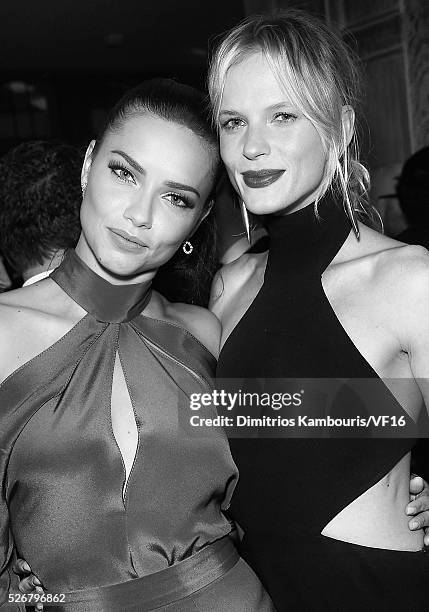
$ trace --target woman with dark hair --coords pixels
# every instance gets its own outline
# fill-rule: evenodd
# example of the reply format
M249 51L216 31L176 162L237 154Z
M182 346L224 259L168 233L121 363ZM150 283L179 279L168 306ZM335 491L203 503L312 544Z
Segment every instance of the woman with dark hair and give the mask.
M214 242L203 237L212 233L207 221L219 165L218 144L204 113L204 100L196 90L165 79L146 82L125 96L113 110L98 141L89 144L82 171L81 234L75 250L69 250L61 264L49 278L2 296L0 306L0 393L1 413L0 434L2 490L0 532L1 602L20 602L19 596L10 591L11 564L14 553L26 559L48 593L43 598L55 610L79 612L164 609L173 612L197 610L271 611L272 606L252 570L239 558L231 539L232 523L224 516L238 476L222 429L206 427L201 434L189 425L189 396L209 390L221 333L217 319L204 308L171 302L156 290L158 274L182 274L183 282L195 288L195 279L187 268L196 269L198 281L204 281L204 268L209 278ZM206 250L195 251L202 241Z
M298 11L287 11L272 15L252 16L229 32L215 51L208 80L223 160L240 200L247 228L247 211L262 217L270 238L269 253L244 255L221 271L213 290L212 308L223 324L223 338L217 373L219 378L241 380L244 390L288 393L293 382L306 393L303 405L293 416L307 415L328 422L327 416L368 418L383 415L391 423L407 423L405 429L391 427L387 435L375 427L337 430L322 426L294 432L300 439L284 439L284 428L267 431L263 423L229 442L241 477L232 501L231 514L245 530L240 550L261 578L278 610L426 610L429 559L423 552L423 530L410 531L404 510L409 501L410 452L413 446L414 424L429 405L429 254L422 248L403 245L369 228L373 220L365 198L369 175L357 158L355 118L359 81L354 58L339 36L315 18ZM310 482L312 505L303 503ZM293 409L284 407L283 416L290 416Z

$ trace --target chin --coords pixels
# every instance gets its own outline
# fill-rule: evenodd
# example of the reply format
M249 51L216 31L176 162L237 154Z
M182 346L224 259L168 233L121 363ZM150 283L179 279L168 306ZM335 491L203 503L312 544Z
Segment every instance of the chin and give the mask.
M259 216L264 215L275 214L284 211L291 207L291 203L287 201L285 203L284 199L280 200L276 200L272 198L267 197L258 199L254 197L252 199L246 200L246 207L249 212L255 215Z
M109 256L105 257L97 258L100 265L106 272L115 277L119 277L128 278L142 274L142 270L143 264L138 265L137 266L135 260L130 262L128 257L122 255L114 257L113 258L111 253Z

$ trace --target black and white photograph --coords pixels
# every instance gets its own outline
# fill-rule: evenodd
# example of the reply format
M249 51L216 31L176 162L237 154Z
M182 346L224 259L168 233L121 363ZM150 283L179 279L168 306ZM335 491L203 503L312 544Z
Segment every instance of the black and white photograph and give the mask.
M429 610L429 0L121 0L2 0L0 14L0 612L424 612Z

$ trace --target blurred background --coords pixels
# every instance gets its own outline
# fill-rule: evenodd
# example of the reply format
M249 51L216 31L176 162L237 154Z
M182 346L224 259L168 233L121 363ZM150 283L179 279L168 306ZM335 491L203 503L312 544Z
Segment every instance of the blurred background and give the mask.
M169 76L200 87L204 86L208 51L215 37L247 15L278 7L299 7L316 14L341 28L346 38L356 47L365 67L366 79L366 95L363 106L365 120L362 136L362 155L371 171L372 181L371 199L383 215L387 233L394 235L406 227L395 198L395 181L405 160L414 152L429 144L429 0L218 0L211 2L196 0L3 0L0 9L0 155L23 141L38 139L56 139L78 146L86 144L96 133L109 107L128 87L150 76Z

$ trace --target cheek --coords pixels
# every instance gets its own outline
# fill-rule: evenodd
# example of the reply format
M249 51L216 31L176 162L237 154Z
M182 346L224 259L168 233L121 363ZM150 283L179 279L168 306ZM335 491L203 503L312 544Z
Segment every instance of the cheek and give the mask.
M233 165L234 159L237 159L237 150L238 146L232 138L227 138L220 136L220 150L221 158L223 162L227 168Z
M80 212L80 219L83 232L87 234L89 230L90 231L93 224L93 216L92 207L91 207L87 197L82 201Z
M185 212L173 216L169 211L161 207L154 219L152 228L156 233L156 238L157 250L177 250L184 241L188 238L194 227L198 218L198 214L192 215L192 217Z
M321 174L324 170L326 157L319 138L310 137L302 140L297 150L297 154L295 158L301 172L309 177Z
M96 181L88 182L85 200L82 202L81 213L81 219L85 219L89 220L96 225L100 225L109 219L118 207L117 205L118 199L112 192L114 190L106 188L102 183Z

